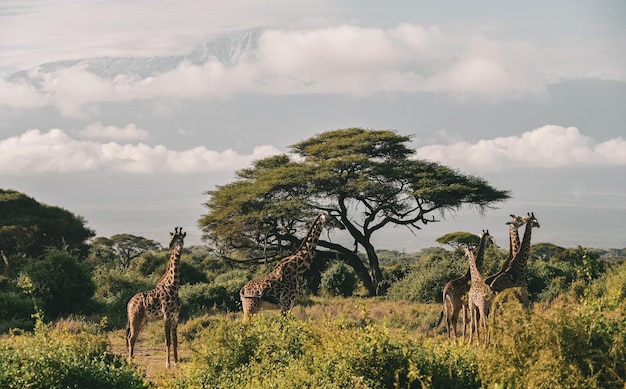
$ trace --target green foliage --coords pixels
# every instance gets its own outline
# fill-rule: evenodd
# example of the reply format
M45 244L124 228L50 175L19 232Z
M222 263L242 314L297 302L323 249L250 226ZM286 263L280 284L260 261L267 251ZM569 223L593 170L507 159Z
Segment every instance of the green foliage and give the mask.
M34 307L32 299L23 293L17 292L0 292L0 333L6 333L10 328L21 327L19 328L31 329L33 325L31 316L34 311Z
M179 291L179 295L183 304L181 315L182 319L204 314L209 312L213 309L218 309L224 311L236 311L240 310L240 302L239 291L244 284L249 280L249 272L245 270L237 269L229 271L218 276L211 283L202 283L182 285Z
M495 297L492 318L492 340L487 351L481 354L480 362L481 376L486 386L554 388L623 388L626 370L624 342L626 335L626 317L623 310L616 315L599 309L593 304L580 304L565 297L546 306L537 306L532 311L525 308L515 298L511 298L515 290L508 290Z
M340 296L347 297L353 294L356 287L357 281L353 271L343 262L333 262L322 274L320 288L323 293L332 296Z
M132 260L146 253L157 251L161 249L161 244L153 240L130 234L116 234L110 238L98 237L93 240L92 245L93 246L103 251L112 253L117 259L120 265L124 268L128 268L130 265Z
M88 247L85 242L94 235L93 231L85 227L85 222L82 217L77 216L62 208L39 203L31 197L16 191L0 189L0 246L8 257L19 255L34 258L42 257L48 248L52 247L78 251L81 257L86 255Z
M28 334L7 337L0 339L0 387L9 389L34 388L147 388L148 386L139 374L128 365L123 357L111 355L107 351L106 335L92 325L84 324L76 327L72 333L63 328L55 330L40 326L33 336Z
M454 232L443 235L435 240L441 244L446 244L451 246L455 248L463 244L468 245L478 246L480 240L480 236L467 232Z
M101 314L109 318L109 325L113 328L118 328L126 325L127 319L127 303L135 294L141 291L149 290L154 287L152 280L139 276L137 273L126 271L118 267L114 268L102 267L98 267L93 274L93 278L96 288L94 296L94 300L101 306Z
M91 301L95 291L95 285L91 278L91 274L85 264L78 261L77 257L65 251L57 249L51 249L46 253L44 259L34 260L28 263L24 270L33 285L32 296L41 303L41 307L49 318L53 318L73 313L88 312L93 308Z
M193 353L192 362L171 386L176 388L195 387L218 388L339 388L358 387L381 388L429 386L431 382L439 387L466 388L480 387L477 383L477 371L471 351L454 354L454 348L435 342L417 342L394 336L386 327L372 322L366 316L357 322L344 318L301 321L292 317L278 318L274 315L259 315L249 322L234 321L225 317L201 318L187 324L180 332L188 340Z
M388 290L387 297L392 301L402 300L426 303L441 302L442 290L446 283L450 280L461 276L467 269L467 262L459 251L451 252L441 249L433 249L411 265L409 274L401 280L392 285Z

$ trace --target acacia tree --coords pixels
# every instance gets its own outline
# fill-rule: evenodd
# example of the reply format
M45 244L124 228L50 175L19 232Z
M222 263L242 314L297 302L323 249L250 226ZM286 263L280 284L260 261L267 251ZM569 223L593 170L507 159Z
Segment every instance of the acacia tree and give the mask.
M449 233L442 236L436 239L437 242L441 244L446 244L456 249L463 245L471 245L478 246L480 240L480 236L467 232L463 232L459 231L457 232Z
M139 236L137 236L130 234L116 234L110 238L102 237L98 237L93 240L92 245L95 249L101 250L104 249L110 251L118 260L120 265L125 269L129 267L132 260L146 253L161 250L162 248L161 244L153 240Z
M333 250L352 267L370 295L379 294L382 274L372 238L376 232L389 225L403 226L414 231L431 222L438 222L441 215L470 205L481 211L495 203L509 198L508 191L497 190L479 177L464 174L438 163L417 159L414 150L408 147L410 136L402 136L393 131L351 128L325 132L291 146L291 154L269 157L255 162L251 167L237 171L235 181L207 192L209 199L205 204L210 212L199 220L206 241L210 242L221 254L233 257L261 257L265 259L279 257L299 244L301 235L314 215L321 210L326 210L339 217L354 241L354 247L320 239L318 246ZM366 260L362 260L356 253L359 246L365 250Z

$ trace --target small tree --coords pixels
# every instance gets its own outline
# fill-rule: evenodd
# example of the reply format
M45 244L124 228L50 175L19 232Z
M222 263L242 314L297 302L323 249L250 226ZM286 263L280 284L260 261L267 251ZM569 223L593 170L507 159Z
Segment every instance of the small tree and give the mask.
M455 249L462 245L471 245L478 246L480 239L480 237L474 234L467 232L455 232L446 234L436 239L437 243L448 245Z
M155 241L142 237L129 234L115 234L111 238L99 237L95 238L92 243L92 246L98 250L103 251L105 256L108 249L118 260L123 269L128 269L132 260L146 253L161 250L162 248L161 244Z

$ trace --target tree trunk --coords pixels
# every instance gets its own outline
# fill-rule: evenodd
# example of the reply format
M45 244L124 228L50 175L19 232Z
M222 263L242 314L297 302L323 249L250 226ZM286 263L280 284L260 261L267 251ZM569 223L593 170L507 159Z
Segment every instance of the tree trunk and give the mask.
M363 245L366 251L367 256L369 261L372 282L375 288L375 295L380 295L384 294L385 290L381 289L383 278L382 273L377 255L375 250L373 246L368 242L367 244Z

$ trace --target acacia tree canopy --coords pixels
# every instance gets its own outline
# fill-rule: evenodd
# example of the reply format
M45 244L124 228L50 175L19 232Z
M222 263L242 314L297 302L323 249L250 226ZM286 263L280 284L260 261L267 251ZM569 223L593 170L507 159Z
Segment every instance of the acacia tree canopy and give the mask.
M122 268L126 269L129 267L132 260L148 252L157 251L162 249L161 244L153 240L139 236L137 236L130 234L116 234L110 238L102 237L98 237L93 240L92 245L95 247L103 247L111 251L118 260Z
M198 221L206 239L222 254L243 258L253 256L280 257L299 244L301 235L317 212L327 210L339 217L357 246L365 250L367 261L361 260L352 247L321 240L317 245L337 251L342 259L352 266L371 296L377 294L383 278L374 246L371 242L373 234L388 225L400 225L412 230L418 230L428 223L438 221L437 217L447 212L458 210L465 206L475 207L481 211L495 203L509 198L509 192L495 189L479 177L464 174L438 163L417 159L409 146L410 138L389 130L369 130L358 128L351 128L325 132L291 146L291 153L265 158L237 172L235 181L207 192L209 199L205 204L209 212Z

